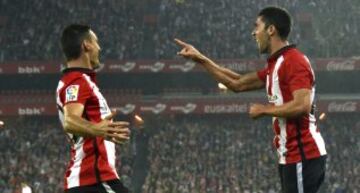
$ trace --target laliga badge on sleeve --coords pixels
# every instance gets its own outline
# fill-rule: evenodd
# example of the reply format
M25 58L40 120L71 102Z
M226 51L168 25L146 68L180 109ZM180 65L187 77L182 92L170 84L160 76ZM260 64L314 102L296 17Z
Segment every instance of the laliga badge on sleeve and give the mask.
M65 102L77 101L79 92L79 85L71 85L67 87L66 90L66 97Z

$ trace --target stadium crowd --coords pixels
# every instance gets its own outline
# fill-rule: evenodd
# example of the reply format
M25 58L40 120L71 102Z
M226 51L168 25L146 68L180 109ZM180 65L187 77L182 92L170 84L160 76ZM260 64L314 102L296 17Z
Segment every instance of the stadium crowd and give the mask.
M58 60L62 58L58 42L61 31L65 26L71 23L88 23L98 33L103 50L103 56L107 59L174 59L177 49L173 42L174 37L181 38L194 44L200 49L214 58L253 58L258 57L254 42L250 40L254 19L259 10L268 5L279 5L287 8L293 16L295 22L291 42L298 43L307 55L314 57L345 57L357 55L360 47L360 41L352 41L360 31L360 25L357 19L360 15L359 9L360 1L346 0L342 1L332 0L312 0L308 1L292 0L263 0L259 1L245 0L240 1L234 0L214 1L210 3L205 0L168 0L152 1L139 0L135 1L127 0L120 0L60 1L35 0L31 1L11 0L0 0L0 62L18 60ZM332 30L330 26L337 26Z
M167 117L159 118L154 125L146 125L145 130L150 136L149 144L142 147L148 148L148 169L136 170L134 163L134 144L130 143L119 150L121 157L118 161L118 170L125 185L133 191L135 185L133 181L134 171L145 172L144 183L136 186L142 186L142 193L264 193L274 193L279 192L279 184L277 174L277 158L272 147L272 142L273 135L269 119L253 121L246 116L191 117L173 118ZM63 176L69 156L69 144L56 118L30 118L21 117L4 120L8 124L0 132L0 193L19 193L22 182L30 185L35 193L45 193L49 192L58 193L63 192ZM331 114L328 119L320 124L321 131L326 141L328 153L327 176L320 193L358 193L360 189L360 161L359 156L360 144L356 137L360 135L360 122L355 115Z
M250 121L247 117L235 116L231 118L224 117L195 119L185 119L181 121L171 121L159 127L160 131L152 137L149 143L150 153L149 157L150 163L149 173L143 186L143 193L161 193L165 192L174 193L272 193L279 192L280 186L277 175L277 159L271 144L273 134L270 125L271 120ZM356 138L360 133L360 122L355 116L339 115L331 115L328 121L322 122L320 127L327 144L328 155L327 174L326 180L320 192L325 193L357 193L360 189L360 159L355 155L359 154L360 143Z
M6 126L0 132L0 193L21 193L22 185L25 184L29 185L35 193L62 193L65 170L70 157L70 143L68 142L57 118L41 117L21 117L5 119ZM117 159L118 170L121 174L121 178L126 186L131 187L131 178L132 172L131 163L132 159L131 146L127 145L122 147L117 153L121 152L121 159Z

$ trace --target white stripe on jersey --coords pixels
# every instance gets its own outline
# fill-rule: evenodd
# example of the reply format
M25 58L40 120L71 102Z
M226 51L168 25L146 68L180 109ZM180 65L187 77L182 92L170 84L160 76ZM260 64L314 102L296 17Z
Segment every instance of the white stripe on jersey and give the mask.
M309 114L309 129L313 139L314 139L315 142L320 153L320 155L324 155L327 153L326 150L324 141L320 133L320 132L315 131L317 130L316 122L316 118L313 114ZM304 57L305 59L308 63L311 70L314 81L315 83L315 77L314 72L310 64L310 60L305 56ZM315 96L315 86L312 87L311 100L311 104L313 104Z
M271 90L272 92L272 96L276 96L274 101L276 106L282 105L284 103L283 101L283 97L281 92L279 78L278 71L283 63L284 59L283 55L277 59L272 76L272 86ZM286 157L284 153L287 151L286 144L287 140L286 123L286 119L284 118L277 117L280 129L279 144L278 152L280 157L279 161L282 165L286 163Z
M59 114L57 115L59 115L59 119L61 123L61 124L64 128L64 114L62 107L63 109L63 103L61 101L60 96L60 92L59 94L60 90L64 87L65 84L63 83L65 82L59 81L56 91L57 95L56 93L56 101L58 106L62 108L60 109L62 110L58 109ZM73 138L73 134L69 133L66 132L66 134L69 138L69 139L71 142Z
M278 71L282 64L284 60L283 56L280 56L276 62L272 75L272 89L271 87L272 95L275 96L276 96L275 105L278 106L283 104L283 97L281 92L279 79L278 72Z
M287 150L286 146L287 140L286 123L286 120L283 118L278 118L278 121L280 129L279 143L279 147L277 151L278 151L280 157L279 162L281 164L285 164L286 162L286 154Z
M317 127L316 124L311 121L309 121L309 129L313 139L314 139L315 142L320 153L320 155L326 155L327 153L326 151L324 139L322 138L321 133L317 131ZM315 119L316 118L312 115L309 116L314 118L312 119Z
M73 159L74 163L74 164L70 169L71 172L69 177L66 178L67 182L67 187L69 188L76 187L80 185L80 177L81 165L82 161L85 156L83 149L84 142L83 137L80 137L78 142L73 145L73 147L75 150L75 155Z
M56 91L57 92L56 101L59 106L63 107L63 104L60 99L60 93L59 95L60 90L64 87L64 82L60 81L59 81Z
M103 119L107 116L111 114L111 111L105 99L101 93L100 93L99 89L94 82L92 82L89 76L85 74L83 74L83 76L93 90L95 94L97 97L100 108L100 110L101 118Z
M56 91L57 95L56 96L56 101L58 106L62 108L63 108L63 103L61 102L60 95L59 93L62 88L64 87L64 83L61 81L59 81ZM59 118L62 125L63 127L64 125L64 113L59 109L58 108L59 114Z
M109 164L117 178L119 178L119 177L116 170L115 165L116 157L115 148L115 144L113 142L105 140L104 142L106 149L107 157Z

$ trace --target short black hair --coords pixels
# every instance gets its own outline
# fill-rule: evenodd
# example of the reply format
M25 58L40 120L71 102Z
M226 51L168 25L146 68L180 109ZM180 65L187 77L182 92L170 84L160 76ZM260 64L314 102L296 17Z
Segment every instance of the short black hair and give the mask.
M265 24L265 28L269 27L271 25L275 26L278 32L279 36L282 40L286 40L291 30L291 17L287 10L284 9L279 7L272 6L264 8L260 11L258 15L259 17L261 16L263 21Z
M90 27L87 25L75 24L71 24L64 29L62 33L61 40L61 47L67 61L68 61L79 58L81 53L81 46L84 40L85 39L90 37Z

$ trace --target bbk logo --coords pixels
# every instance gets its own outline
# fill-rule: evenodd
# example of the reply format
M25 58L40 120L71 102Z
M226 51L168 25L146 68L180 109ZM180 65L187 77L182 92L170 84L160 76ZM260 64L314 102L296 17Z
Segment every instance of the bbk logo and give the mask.
M18 108L18 114L21 115L38 115L42 114L42 111L45 111L41 108Z
M24 67L18 67L18 73L30 74L35 73L41 73L41 71L42 69L38 67L32 66L33 67L26 66Z

